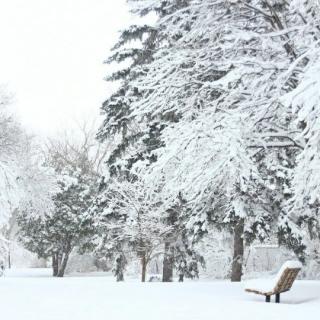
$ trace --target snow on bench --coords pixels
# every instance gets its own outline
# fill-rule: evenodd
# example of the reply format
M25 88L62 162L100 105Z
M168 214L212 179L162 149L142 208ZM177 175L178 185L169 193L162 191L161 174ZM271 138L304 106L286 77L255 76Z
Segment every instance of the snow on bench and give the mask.
M302 264L298 261L288 261L284 263L275 277L270 279L259 279L251 280L247 281L245 287L245 291L266 296L266 302L270 302L270 296L276 294L276 302L279 303L280 301L280 293L290 290L295 279L302 267Z

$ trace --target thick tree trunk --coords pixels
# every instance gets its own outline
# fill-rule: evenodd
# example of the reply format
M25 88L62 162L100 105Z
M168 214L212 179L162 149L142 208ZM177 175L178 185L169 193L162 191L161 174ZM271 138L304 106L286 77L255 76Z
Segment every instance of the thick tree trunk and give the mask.
M58 258L57 254L53 254L52 257L52 263L53 275L55 278L58 274L59 267Z
M179 282L184 282L184 274L179 274Z
M124 272L126 264L127 263L126 260L125 256L123 254L119 254L121 255L118 255L115 262L116 264L114 271L116 277L116 281L119 282L124 281Z
M141 281L144 282L146 281L146 277L147 263L147 259L145 254L144 254L141 259L142 272L141 277Z
M61 264L59 265L59 269L57 275L57 277L63 277L65 273L66 268L70 253L69 251L65 253L64 253L62 257Z
M163 271L162 282L171 282L173 281L173 277L174 259L174 250L172 246L171 246L169 242L166 242L165 245L165 249L163 263Z
M243 262L244 248L244 241L243 237L244 233L244 219L239 219L234 229L234 250L232 266L231 281L236 282L237 282L241 281L242 273Z
M124 280L124 276L123 272L119 272L116 276L116 281L119 282L123 282Z

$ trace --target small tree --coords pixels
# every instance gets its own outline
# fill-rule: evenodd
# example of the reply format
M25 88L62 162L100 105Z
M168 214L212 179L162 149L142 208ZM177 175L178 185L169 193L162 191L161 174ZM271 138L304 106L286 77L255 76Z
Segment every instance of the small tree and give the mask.
M164 224L159 211L158 193L148 187L140 180L134 177L133 181L118 181L112 180L108 181L104 190L100 194L98 199L92 209L93 214L101 236L99 249L114 256L116 260L116 266L114 270L118 280L122 278L121 274L126 263L126 256L133 251L140 261L141 265L141 281L145 283L148 263L152 260L152 258L160 253L160 247L163 242L164 235L170 231L170 227Z
M51 212L46 212L38 217L33 217L29 214L32 208L22 213L19 219L19 223L21 230L20 241L31 251L37 253L39 257L52 257L53 276L63 277L65 272L68 260L72 250L77 247L81 252L89 248L86 240L94 231L91 217L87 213L88 208L90 207L98 189L99 173L98 167L104 154L94 141L90 131L83 130L84 138L77 142L67 137L62 141L51 141L48 145L48 151L46 155L46 165L54 169L58 187L56 193L52 196L53 208Z
M85 214L86 210L89 206L94 190L94 182L91 177L86 177L78 170L73 170L67 171L65 168L58 177L58 191L53 198L54 207L53 212L36 217L30 217L29 213L24 213L19 216L18 221L20 228L20 240L27 249L35 253L42 258L52 257L53 276L63 277L70 254L75 247L80 247L85 244L85 240L93 231L91 222Z

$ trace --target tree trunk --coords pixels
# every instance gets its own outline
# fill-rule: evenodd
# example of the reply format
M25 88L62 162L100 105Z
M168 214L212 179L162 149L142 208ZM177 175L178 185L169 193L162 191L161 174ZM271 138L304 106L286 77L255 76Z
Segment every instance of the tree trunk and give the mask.
M119 282L123 282L124 280L124 276L123 272L119 272L116 276L116 281Z
M119 282L124 281L124 275L125 267L127 263L126 257L121 253L121 254L116 257L115 265L116 263L114 270L113 268L113 273L114 271L116 277L116 281Z
M69 251L65 253L64 253L62 257L61 264L59 265L59 269L57 275L57 277L63 277L65 273L65 271L69 257L70 253Z
M236 282L237 282L241 281L242 273L243 262L244 248L244 241L243 237L244 233L244 218L240 218L234 228L234 252L233 257L232 268L231 281Z
M8 269L11 269L11 253L10 248L9 246L8 257Z
M171 246L169 242L165 242L165 250L163 262L163 271L162 282L171 282L173 281L173 277L174 257L174 250L172 246Z
M56 253L52 255L52 263L53 275L55 278L58 274L59 266L58 261L58 257Z
M144 253L141 259L142 272L141 277L141 281L144 282L146 281L146 277L147 261L146 256Z

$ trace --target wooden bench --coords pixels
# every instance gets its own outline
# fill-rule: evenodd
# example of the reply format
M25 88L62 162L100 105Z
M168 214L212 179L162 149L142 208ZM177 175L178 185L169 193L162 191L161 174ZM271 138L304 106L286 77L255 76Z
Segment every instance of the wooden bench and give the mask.
M259 286L259 283L250 287L250 283L245 289L245 291L265 296L266 302L270 302L271 295L275 295L276 299L275 300L276 303L280 303L280 293L286 292L290 290L302 266L300 262L296 261L287 261L281 268L276 277L269 282L267 286L262 286L264 285Z

